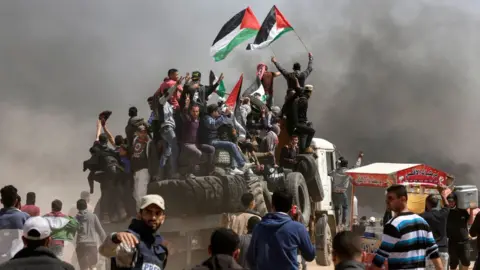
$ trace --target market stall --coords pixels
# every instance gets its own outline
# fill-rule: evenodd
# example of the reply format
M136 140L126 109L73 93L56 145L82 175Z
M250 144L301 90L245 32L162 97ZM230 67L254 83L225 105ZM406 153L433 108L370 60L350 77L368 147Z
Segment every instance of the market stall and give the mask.
M425 205L425 199L428 194L438 194L436 189L437 185L445 185L447 176L445 172L439 170L423 164L389 163L375 163L348 170L346 173L352 177L352 194L351 198L354 198L356 187L376 187L385 189L394 184L402 184L406 186L409 193L409 203L408 208L416 212L423 212ZM374 237L363 237L362 241L364 252L363 260L367 267L369 267L374 256L376 250L380 245L382 232L377 233L373 233ZM388 267L385 263L385 269Z

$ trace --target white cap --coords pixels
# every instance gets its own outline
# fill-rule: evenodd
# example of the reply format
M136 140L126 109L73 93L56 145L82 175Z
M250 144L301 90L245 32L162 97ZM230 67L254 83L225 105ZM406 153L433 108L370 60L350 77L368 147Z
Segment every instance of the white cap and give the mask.
M51 230L50 226L48 222L44 217L37 216L35 217L28 218L24 225L23 230L23 235L26 239L33 240L42 240L48 238L51 234ZM35 236L32 236L32 231L36 231Z
M372 216L371 218L370 216L369 222L376 222L376 218Z
M150 194L152 195L148 195L144 196L141 198L140 209L144 209L150 205L155 205L159 207L163 210L165 210L165 203L163 198L159 195Z

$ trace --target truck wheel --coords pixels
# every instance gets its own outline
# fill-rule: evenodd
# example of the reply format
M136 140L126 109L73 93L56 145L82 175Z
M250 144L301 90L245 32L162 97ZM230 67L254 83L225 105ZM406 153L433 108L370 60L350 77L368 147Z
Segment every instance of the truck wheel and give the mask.
M311 207L309 194L308 189L302 174L297 172L294 172L287 175L285 182L286 189L292 194L293 198L293 203L299 208L302 213L303 220L305 226L309 226L308 225L310 219L311 211Z
M198 209L196 207L205 202L191 203L192 202L197 202L199 196L197 193L199 189L199 184L184 180L176 180L165 180L153 182L149 183L147 190L147 194L156 194L160 195L168 202L169 206L169 215L173 216L197 213ZM206 190L202 190L199 192L203 192L204 195Z
M328 218L326 214L323 214L323 216L319 218L315 226L315 234L316 256L316 261L317 265L324 266L331 266L332 250L332 236L330 228L328 224Z
M297 165L294 171L300 172L304 177L311 197L314 202L322 201L324 197L324 193L322 183L315 158L311 155L307 154L297 156Z
M223 208L225 212L237 212L242 210L241 200L241 196L246 192L247 192L247 188L245 182L241 176L225 175L221 178L224 191L223 203L224 207Z
M222 201L224 197L224 192L222 183L221 179L215 176L207 176L203 178L205 179L207 183L211 185L214 193L214 200L211 201L210 206L214 209L220 209L222 205Z
M248 190L254 197L256 208L255 210L261 214L262 216L267 213L268 213L268 210L265 202L263 190L264 190L262 182L257 179L253 179L247 182Z

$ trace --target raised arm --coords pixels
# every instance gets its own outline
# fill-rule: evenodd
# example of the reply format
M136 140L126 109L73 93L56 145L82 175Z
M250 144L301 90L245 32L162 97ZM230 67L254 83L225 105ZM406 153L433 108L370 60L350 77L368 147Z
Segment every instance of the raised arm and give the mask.
M207 117L206 120L206 124L207 128L212 129L217 129L222 125L226 123L228 119L223 115L221 115L221 116L216 119L215 119L211 117Z
M183 82L184 77L180 77L178 81L171 87L167 90L167 95L163 95L159 98L159 102L162 106L164 104L169 100L170 100L173 95L174 95L175 91L180 84L181 86L182 80Z
M103 129L107 136L108 140L113 147L115 147L115 143L114 138L110 131L108 129L106 123L103 125Z
M271 60L282 75L283 75L286 79L289 73L287 70L286 70L277 62L275 57L272 57Z
M313 57L311 53L308 54L309 58L309 61L307 67L307 69L302 72L302 74L306 79L312 71L313 69L312 65L313 63Z

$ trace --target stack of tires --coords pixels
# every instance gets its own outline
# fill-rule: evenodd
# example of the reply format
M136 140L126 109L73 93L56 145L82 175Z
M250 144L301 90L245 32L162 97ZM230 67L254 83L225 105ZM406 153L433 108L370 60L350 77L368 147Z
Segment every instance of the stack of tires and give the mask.
M260 178L247 178L243 176L235 175L217 175L211 176L198 177L187 179L157 180L152 182L148 185L147 194L159 194L164 198L169 216L173 216L180 217L184 216L201 215L218 214L226 212L238 212L243 210L241 203L241 197L244 193L251 192L255 197L258 212L266 213L267 209L264 194L271 195L264 188Z

